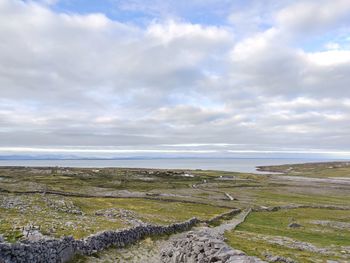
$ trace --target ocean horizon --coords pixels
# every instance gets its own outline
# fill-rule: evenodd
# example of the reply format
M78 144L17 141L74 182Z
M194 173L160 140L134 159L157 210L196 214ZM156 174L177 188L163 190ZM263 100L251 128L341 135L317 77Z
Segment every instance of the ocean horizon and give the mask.
M249 173L263 173L256 170L256 166L263 166L289 164L321 162L346 161L346 159L331 159L309 158L236 158L170 158L137 158L134 157L130 158L125 158L105 159L101 158L91 159L86 158L76 159L4 159L0 160L0 166L14 166L45 167L49 166L89 168L93 167L100 168L106 167L129 168L180 169L190 169L215 170L236 172Z

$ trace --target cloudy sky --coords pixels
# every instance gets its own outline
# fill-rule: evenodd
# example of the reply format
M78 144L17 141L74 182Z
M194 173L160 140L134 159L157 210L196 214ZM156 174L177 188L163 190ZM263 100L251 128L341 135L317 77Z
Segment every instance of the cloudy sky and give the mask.
M55 154L130 155L196 155L225 156L251 154L325 154L329 156L350 157L350 0L344 0L147 0L0 0L0 154L47 153Z

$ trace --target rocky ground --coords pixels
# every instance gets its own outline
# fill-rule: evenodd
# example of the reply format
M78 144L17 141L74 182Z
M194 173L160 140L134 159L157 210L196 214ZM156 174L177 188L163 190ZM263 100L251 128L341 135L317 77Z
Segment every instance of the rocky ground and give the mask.
M200 231L191 231L184 236L172 241L169 247L164 249L161 253L161 257L160 262L167 263L174 263L187 262L192 263L199 262L204 263L215 262L222 263L220 262L233 263L233 262L240 263L250 263L266 262L254 257L248 256L242 251L231 248L224 242L223 237L208 229L204 229Z
M139 218L139 216L134 212L129 210L118 208L112 208L108 209L97 210L94 215L105 217L111 220L119 219L123 221L126 225L137 226L146 224L141 220L137 218Z
M108 249L86 257L76 258L74 262L248 262L331 262L350 262L350 228L350 184L350 166L347 162L326 164L288 165L261 169L281 173L259 175L228 172L195 170L191 171L175 170L106 168L98 169L68 168L26 168L12 167L0 168L0 242L33 241L71 235L78 239L106 230L135 227L150 223L166 225L196 217L204 221L225 214L222 218L213 220L209 225L200 225L191 231L170 236L148 238L128 247L117 249ZM245 213L234 217L226 213L234 208L253 209L252 213L245 222L236 229L237 223ZM321 209L309 208L316 206Z
M127 248L115 250L110 250L100 253L93 258L88 259L83 262L142 262L149 263L154 262L163 263L200 262L204 263L215 262L224 262L251 263L266 262L254 257L247 256L244 252L231 248L225 243L223 235L225 231L232 230L245 219L249 211L245 211L229 220L225 220L223 223L216 227L210 227L205 224L197 227L190 231L174 235L170 237L164 237L156 240L148 239Z

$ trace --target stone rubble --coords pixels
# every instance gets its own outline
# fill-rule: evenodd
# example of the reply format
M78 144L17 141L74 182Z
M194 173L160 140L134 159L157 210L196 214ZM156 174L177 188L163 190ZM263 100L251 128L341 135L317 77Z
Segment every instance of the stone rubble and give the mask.
M25 199L21 196L0 196L0 208L9 209L16 209L22 212L23 212L32 207L31 203L28 203L28 201L24 200Z
M73 202L62 199L57 200L50 198L45 198L45 200L49 207L57 211L66 213L79 215L83 215L83 212L81 211L79 207L75 206Z
M49 239L49 237L44 235L40 232L40 226L36 226L31 224L28 224L28 225L22 228L22 233L26 240L35 241L37 241L45 239Z
M233 216L239 214L239 215L216 227L212 228L206 227L202 227L195 231L188 232L187 235L182 235L174 239L168 247L164 248L161 252L161 263L208 263L212 262L223 263L261 263L265 262L258 258L254 257L248 256L243 252L232 248L225 243L224 236L225 231L233 230L238 225L244 221L251 211L251 209L242 212L241 210L237 209L220 216L224 217L228 215Z
M187 234L185 238L180 238L172 242L172 246L163 250L161 253L161 263L208 263L212 262L223 263L262 263L265 262L255 257L248 256L243 252L229 247L224 241L223 237L213 234L209 228L204 230L196 232L192 231Z
M105 217L113 220L113 219L117 218L123 221L128 224L132 225L133 226L144 225L145 223L139 219L137 213L136 213L132 211L120 208L112 208L108 209L105 209L99 210L95 212L95 215L99 216L103 216Z
M265 257L268 261L269 262L286 263L297 263L296 261L290 258L288 258L280 256L273 255L269 253L265 253L264 255Z

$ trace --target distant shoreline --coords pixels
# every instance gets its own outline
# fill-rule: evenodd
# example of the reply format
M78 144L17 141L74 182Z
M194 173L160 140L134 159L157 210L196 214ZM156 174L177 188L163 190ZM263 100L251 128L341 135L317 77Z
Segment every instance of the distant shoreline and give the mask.
M211 158L196 158L192 159L184 158L179 159L169 158L164 158L162 159L81 159L68 159L30 160L0 160L0 167L10 166L11 167L60 167L83 168L123 168L134 169L138 168L149 169L168 169L191 170L210 170L234 172L264 174L271 172L258 168L260 167L291 164L295 164L327 162L345 162L349 160L316 159L296 158Z

